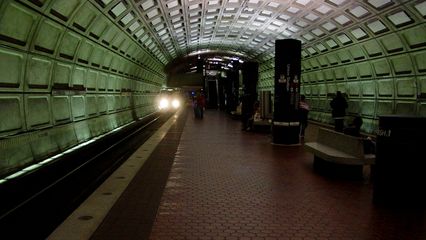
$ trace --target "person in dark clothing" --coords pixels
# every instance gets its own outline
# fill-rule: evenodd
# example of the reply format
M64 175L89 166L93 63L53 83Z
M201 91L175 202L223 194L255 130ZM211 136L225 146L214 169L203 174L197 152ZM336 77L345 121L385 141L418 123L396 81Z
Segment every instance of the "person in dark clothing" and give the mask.
M193 101L194 113L195 117L198 118L202 119L203 118L203 114L205 106L205 98L202 92L198 92Z
M253 107L253 112L251 116L249 117L248 122L245 129L246 130L248 131L253 130L254 122L256 117L256 113L259 114L260 114L260 105L259 101L255 101Z
M363 123L363 121L361 117L360 116L356 116L353 120L353 121L348 127L343 130L343 133L349 135L357 137L361 137L363 138L364 152L366 154L375 154L376 144L370 137L366 137L366 138L361 135L361 127Z
M346 109L348 105L346 100L340 91L337 91L335 96L330 103L330 105L332 109L332 116L335 122L335 131L342 132L344 127L344 118L346 114Z
M363 123L363 121L361 117L360 116L356 116L353 120L352 124L351 124L346 128L344 128L343 133L349 135L359 137L361 136L361 127Z
M308 114L310 110L310 108L307 102L306 103L306 99L305 95L301 95L299 105L299 112L300 130L300 137L302 137L303 138L305 134L305 130L308 124Z
M247 131L251 130L250 121L250 120L254 114L254 108L253 110L255 100L254 99L252 95L246 93L242 95L241 101L242 105L241 110L241 114L242 130Z

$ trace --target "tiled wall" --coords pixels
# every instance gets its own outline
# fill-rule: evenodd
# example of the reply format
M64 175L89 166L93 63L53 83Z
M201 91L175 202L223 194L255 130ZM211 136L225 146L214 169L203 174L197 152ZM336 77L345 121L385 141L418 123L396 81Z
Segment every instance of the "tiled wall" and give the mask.
M130 24L124 24L108 9L104 9L100 5L103 1L63 0L58 1L44 0L24 0L20 1L4 0L0 2L0 172L0 176L42 159L118 127L134 120L134 116L141 118L155 111L154 97L164 83L163 63L159 62L144 46L140 44L128 29Z
M304 44L302 55L302 93L306 95L311 106L310 119L324 123L332 123L331 112L329 105L332 96L338 89L346 94L349 103L348 116L361 115L364 121L363 130L372 133L378 126L378 119L380 115L395 114L426 116L426 26L423 14L416 7L417 1L407 1L407 2L383 12L378 16L370 16L370 20L353 27L339 30L323 37L318 41L310 45ZM274 59L272 58L262 64L260 68L260 78L258 90L269 90L273 92L274 86ZM400 25L393 24L387 17L391 14L397 13L402 11L411 18L410 22ZM368 30L366 26L370 21L377 21L378 18L388 29L376 33ZM355 38L352 34L352 29L363 28L367 35L360 39ZM344 33L350 40L343 43L338 38Z

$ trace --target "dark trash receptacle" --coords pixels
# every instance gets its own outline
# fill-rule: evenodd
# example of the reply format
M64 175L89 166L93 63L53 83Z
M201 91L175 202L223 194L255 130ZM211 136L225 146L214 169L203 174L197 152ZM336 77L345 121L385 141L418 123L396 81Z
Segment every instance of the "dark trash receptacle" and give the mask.
M403 206L411 205L416 207L420 205L426 206L426 201L425 192L426 186L426 118L407 116L389 115L379 117L379 128L376 133L377 137L376 154L376 162L374 167L373 188L373 202L380 204L387 204Z

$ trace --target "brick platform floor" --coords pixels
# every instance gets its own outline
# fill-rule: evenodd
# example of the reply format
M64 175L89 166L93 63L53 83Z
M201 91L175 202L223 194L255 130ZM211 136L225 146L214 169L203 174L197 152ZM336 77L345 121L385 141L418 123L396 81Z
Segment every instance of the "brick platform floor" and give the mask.
M290 147L272 145L270 135L245 132L241 131L240 122L231 119L221 111L207 111L203 120L194 119L190 114L187 119L170 174L150 237L150 239L307 239L371 240L375 239L392 240L401 240L426 239L426 219L424 213L417 211L399 210L379 207L372 204L372 186L369 182L332 179L316 174L312 168L312 155L305 153L302 146ZM307 142L315 133L315 125L310 125L307 130Z

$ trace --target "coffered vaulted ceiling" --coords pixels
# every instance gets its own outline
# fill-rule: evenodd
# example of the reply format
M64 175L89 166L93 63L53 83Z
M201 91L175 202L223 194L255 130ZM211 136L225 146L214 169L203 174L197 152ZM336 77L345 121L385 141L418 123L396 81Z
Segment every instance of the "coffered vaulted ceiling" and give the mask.
M184 56L199 51L210 50L235 51L255 60L270 59L274 54L274 43L276 39L293 38L301 40L304 47L303 56L314 54L349 43L355 42L411 23L426 16L426 1L368 0L359 1L349 0L168 0L144 0L140 1L118 0L97 0L108 13L114 19L143 46L153 53L164 65L178 57Z

